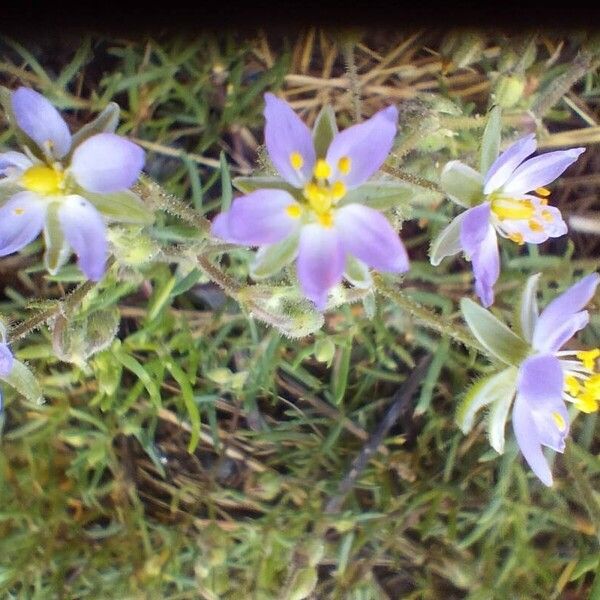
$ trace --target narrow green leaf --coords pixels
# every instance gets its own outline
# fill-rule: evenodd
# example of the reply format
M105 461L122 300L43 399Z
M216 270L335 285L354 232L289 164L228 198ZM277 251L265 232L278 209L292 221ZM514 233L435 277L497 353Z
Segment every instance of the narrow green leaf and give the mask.
M514 395L518 370L514 367L510 367L498 373L478 380L470 387L459 404L456 413L456 421L461 430L466 434L472 429L475 416L478 410L487 405L501 400L510 394Z
M10 373L5 376L0 376L0 380L5 382L16 390L20 394L30 401L38 404L42 399L42 390L37 380L29 368L19 360L15 359Z
M324 105L316 119L312 133L315 150L318 158L324 158L331 142L338 131L334 109L329 105Z
M489 112L486 126L483 133L481 149L480 164L480 171L483 175L488 171L499 154L501 138L501 108L495 105Z
M468 298L462 298L461 303L461 310L466 321L473 334L488 352L492 358L495 358L509 365L518 365L528 355L529 347L527 343L508 328L505 324L501 322L490 312Z
M158 387L152 378L140 363L133 357L122 350L118 350L115 354L116 357L126 369L134 373L143 384L146 389L155 408L159 409L162 403L159 389Z
M253 279L258 280L272 276L294 260L297 253L299 238L299 234L294 234L277 243L262 247L257 252L254 260L251 266L250 274Z
M154 213L135 193L129 190L107 194L101 194L93 193L83 190L78 190L79 194L88 200L107 218L117 222L132 224L149 225L153 223L155 219Z
M244 193L249 193L261 189L281 189L293 194L297 194L298 190L279 177L268 177L260 176L258 177L236 177L233 181L233 185L240 191Z
M226 158L225 153L221 151L220 156L221 189L222 198L221 201L221 210L224 211L228 210L232 202L233 192L230 173Z
M191 385L185 372L180 368L178 364L169 357L164 362L166 367L180 386L183 400L190 420L191 430L190 440L188 446L188 452L193 453L199 442L201 423L199 410L195 400Z

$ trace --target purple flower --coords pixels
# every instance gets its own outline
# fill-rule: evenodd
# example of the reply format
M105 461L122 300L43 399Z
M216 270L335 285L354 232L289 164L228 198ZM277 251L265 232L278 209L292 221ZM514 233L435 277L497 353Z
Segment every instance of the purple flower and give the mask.
M143 149L113 132L117 121L110 121L101 133L71 136L68 127L56 109L41 94L22 86L11 94L10 111L15 125L28 140L24 153L11 151L0 154L0 191L6 200L0 209L0 256L5 256L21 249L35 239L43 230L46 243L46 263L51 273L55 273L69 257L69 247L77 254L79 267L89 279L96 281L103 276L108 252L105 219L95 204L101 205L106 195L126 191L138 179L144 162ZM136 200L124 199L125 204Z
M259 189L234 200L230 210L219 215L213 223L212 231L215 236L234 243L261 247L260 255L268 247L290 239L296 240L291 258L297 257L297 273L302 291L321 310L325 309L329 290L343 280L350 256L375 269L390 272L405 272L408 268L408 258L405 248L387 219L379 212L356 201L356 190L380 168L391 150L397 127L397 109L392 106L382 110L366 121L334 135L325 151L319 156L313 140L314 135L287 103L268 92L265 96L265 140L270 159L283 179L276 189ZM352 203L346 193L353 189Z
M561 453L564 449L569 427L569 420L565 400L572 402L583 412L597 410L600 399L600 377L596 360L600 355L600 350L576 351L559 351L576 332L586 327L590 316L584 308L593 296L600 281L600 276L595 273L585 277L551 302L533 322L522 323L523 330L534 351L520 366L517 385L517 393L512 416L513 427L518 444L528 464L541 481L549 487L552 483L552 476L541 447L546 446Z
M499 276L500 264L497 235L509 239L519 244L529 243L540 244L549 238L564 235L568 229L558 209L548 205L549 191L544 187L559 177L586 150L582 148L551 152L531 158L537 147L535 135L531 134L519 140L498 156L484 176L458 161L452 161L445 166L441 178L442 187L453 201L468 209L452 221L432 245L431 264L438 265L444 257L452 255L462 250L467 258L472 261L476 292L484 306L489 307L494 301L494 285Z
M536 294L538 276L533 276L526 285L520 308L520 337L511 331L487 311L467 299L462 299L461 308L469 326L477 338L489 352L509 365L505 370L478 383L468 392L459 411L459 422L464 432L470 429L474 412L486 404L491 404L489 427L490 441L497 451L502 452L504 443L504 425L511 401L515 398L512 415L512 423L518 445L530 468L545 485L552 486L552 475L542 450L543 445L562 453L569 430L569 418L566 402L573 403L578 410L588 413L598 410L600 399L600 372L599 367L600 349L578 351L560 350L573 335L585 327L589 320L589 314L584 308L593 296L600 281L600 275L593 273L583 278L549 303L542 313L538 314Z

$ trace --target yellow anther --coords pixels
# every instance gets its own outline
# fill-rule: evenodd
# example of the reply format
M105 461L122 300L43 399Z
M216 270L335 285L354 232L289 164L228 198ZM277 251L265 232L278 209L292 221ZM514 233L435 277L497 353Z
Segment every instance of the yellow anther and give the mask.
M25 209L18 207L14 209L13 208L13 212L16 216L20 216L25 213Z
M570 395L574 397L578 396L581 390L581 385L577 379L572 375L567 375L565 378L565 386L566 390Z
M578 352L576 357L583 362L584 367L590 370L594 370L596 360L600 357L600 349L596 348L591 350Z
M351 158L347 156L344 156L339 159L338 164L338 168L341 173L345 175L346 175L350 172L351 166Z
M289 205L286 209L287 214L291 217L294 218L298 218L301 216L302 212L302 208L298 203L294 203Z
M506 198L494 198L491 203L491 209L499 219L514 219L518 220L523 219L530 219L535 213L535 209L531 201Z
M302 156L299 152L296 151L291 153L289 158L290 162L290 163L294 169L298 170L302 168L304 164L304 160Z
M327 162L323 159L318 159L315 165L314 170L314 174L315 178L320 179L328 179L331 174L331 168Z
M318 221L323 227L327 228L331 228L333 225L333 216L331 211L326 211L328 212L319 213L317 216Z
M536 194L542 197L545 197L550 196L551 191L544 187L540 187L535 190Z
M590 377L585 383L585 387L587 391L593 392L595 394L600 397L600 374L595 374Z
M548 204L548 199L546 198L540 198L540 200L539 201L542 206L547 206Z
M36 165L26 170L21 177L21 184L28 190L44 195L53 195L62 192L61 188L64 178L64 174L56 169L49 167L40 165Z
M339 200L346 195L346 187L344 183L340 181L336 181L331 187L331 195L335 201Z
M548 210L543 210L541 213L542 218L547 222L553 222L554 220L554 215Z
M534 232L541 232L544 230L542 225L537 221L534 219L530 219L528 222L529 228Z
M566 423L564 419L561 414L555 411L551 413L551 415L558 428L561 432L565 430L566 426Z
M517 232L514 232L508 235L508 239L520 245L524 245L524 237L521 233Z
M587 393L585 393L575 399L575 404L576 408L582 412L587 413L592 413L598 411L598 397Z

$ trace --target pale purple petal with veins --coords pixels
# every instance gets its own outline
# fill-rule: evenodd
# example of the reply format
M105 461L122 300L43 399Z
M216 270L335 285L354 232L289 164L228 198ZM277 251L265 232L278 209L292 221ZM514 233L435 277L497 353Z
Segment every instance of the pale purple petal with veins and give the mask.
M509 179L517 167L529 156L534 153L537 147L535 134L531 134L518 140L498 156L488 171L485 175L484 184L484 193L488 194L502 187Z
M12 196L0 209L0 257L16 252L34 240L40 233L44 224L46 213L46 203L36 193L25 191Z
M575 333L587 324L587 312L582 310L592 298L600 281L600 275L593 273L582 279L556 298L542 311L536 325L533 337L533 347L539 350L550 351L556 351ZM569 337L564 337L572 331Z
M346 251L370 266L381 271L394 272L406 272L409 267L407 252L399 237L385 217L379 212L371 208L358 204L351 204L340 209L335 216L335 227L339 234Z
M87 139L75 149L71 162L70 171L83 189L98 193L110 193L124 190L130 188L137 180L144 164L144 151L134 143L120 136L110 133L101 133Z
M489 222L490 216L490 203L483 203L465 212L461 224L460 238L462 247L465 254L472 262L475 279L475 290L483 306L488 307L493 303L494 299L493 287L499 276L500 268L500 263L496 231Z
M261 189L235 199L229 211L218 216L213 223L212 234L229 242L253 246L259 246L279 242L296 230L299 225L299 219L291 217L286 210L297 202L287 191L274 189Z
M31 89L24 87L20 87L11 94L11 105L18 127L42 149L49 144L54 157L59 159L66 155L71 146L71 135L67 125L57 110L45 97Z
M541 448L542 444L559 452L564 451L565 441L569 426L568 413L562 395L564 377L559 360L553 355L535 355L525 360L520 366L517 397L513 411L513 426L519 447L529 465L544 484L550 486L552 482L552 476Z
M319 310L323 310L326 306L328 293L331 288L341 282L345 266L345 254L342 242L334 228L326 228L318 224L312 224L303 227L300 236L297 265L297 273L302 291L309 300L313 301Z
M371 177L382 165L392 149L394 139L397 129L398 111L394 106L390 106L378 112L365 122L352 126L337 134L332 141L326 155L326 160L333 170L330 181L337 180L343 181L347 187L351 188L361 184ZM338 169L339 161L345 157L349 159L349 172L345 173Z
M287 103L270 93L266 93L264 115L266 120L265 129L265 142L270 159L279 173L287 182L296 187L302 187L311 179L316 157L311 131ZM292 165L291 156L297 152L302 158L302 166L297 169Z
M11 351L6 343L0 343L0 376L5 377L9 375L12 370L14 362L14 357Z
M570 165L574 163L585 150L585 148L576 148L565 151L560 151L550 152L530 159L522 163L514 172L502 188L502 191L507 194L517 196L529 192L546 185L552 182L560 176Z
M97 281L103 277L108 251L105 224L101 215L93 205L82 197L75 195L66 196L58 211L59 220L64 234L68 242L78 256L78 264L82 272L92 281Z

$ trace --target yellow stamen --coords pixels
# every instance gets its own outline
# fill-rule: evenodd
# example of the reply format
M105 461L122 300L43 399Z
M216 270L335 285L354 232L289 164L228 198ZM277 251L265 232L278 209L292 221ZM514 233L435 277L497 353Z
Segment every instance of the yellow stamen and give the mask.
M318 159L315 165L314 170L314 174L315 178L320 179L328 179L331 174L331 168L327 162L323 159Z
M347 156L344 156L339 159L338 164L338 168L341 173L345 175L346 175L350 172L351 166L351 158Z
M44 195L52 195L61 193L61 188L64 178L64 174L56 169L42 165L36 165L26 170L21 177L21 184L28 190Z
M345 196L346 192L346 187L344 183L340 181L336 181L331 187L331 194L334 200L338 200Z
M302 156L299 152L296 151L291 153L289 158L290 162L290 163L294 169L298 170L302 168L304 164L304 160Z
M531 201L527 200L521 200L506 198L494 198L491 203L491 209L499 219L529 219L535 214L535 209Z
M331 206L331 197L328 187L320 186L312 182L305 186L304 190L304 194L313 210L319 213L327 211Z
M565 386L566 390L571 396L576 397L578 396L581 390L581 385L577 379L572 375L567 375L565 378Z
M301 216L302 212L302 208L298 203L294 203L289 205L286 209L287 214L291 217L294 218L298 218Z
M534 219L530 219L528 223L530 229L534 232L541 232L543 231L543 227L539 222Z
M535 190L536 194L542 197L545 197L550 196L551 191L544 187L540 187Z
M581 360L585 368L592 370L594 369L596 360L600 357L600 349L596 348L591 350L578 352L576 356L579 360Z
M566 423L564 419L561 414L555 411L550 414L551 415L558 428L561 432L565 430L566 426Z
M511 241L515 242L520 245L524 245L524 237L521 233L517 232L514 232L510 234L509 233L508 237Z
M547 198L540 198L540 203L542 206L546 206L548 205L548 201Z
M600 374L595 374L588 379L585 383L585 387L587 391L593 392L595 394L600 398Z
M331 211L326 211L328 212L319 213L317 216L318 221L323 227L327 228L331 228L333 225L333 216Z
M575 404L576 408L582 412L587 413L592 413L598 411L598 397L588 393L585 393L575 399Z
M541 213L542 218L547 222L553 222L554 220L554 216L551 212L547 210L543 210Z

